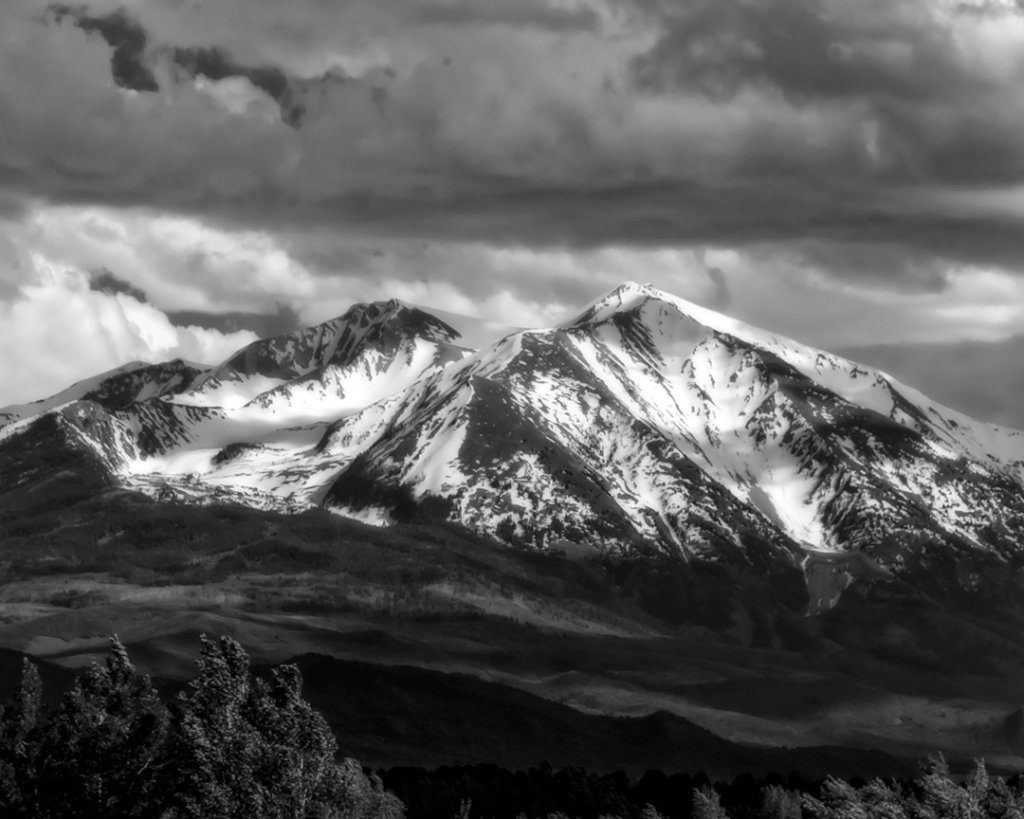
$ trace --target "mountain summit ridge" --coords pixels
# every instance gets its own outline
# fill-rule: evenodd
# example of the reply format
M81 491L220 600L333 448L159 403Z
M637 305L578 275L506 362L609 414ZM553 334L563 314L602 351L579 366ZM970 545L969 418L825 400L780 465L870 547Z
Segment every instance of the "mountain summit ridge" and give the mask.
M458 345L456 330L428 313L395 300L354 306L341 317L295 333L256 342L206 372L181 372L110 400L104 379L66 405L39 404L67 433L68 445L90 448L113 481L158 497L205 503L224 500L292 512L316 505L378 525L415 518L454 522L506 542L543 549L577 548L596 554L648 554L791 572L824 555L864 554L885 571L922 573L940 555L961 567L948 582L964 585L980 566L1018 561L1024 526L1024 434L971 421L880 372L705 309L646 284L625 282L555 328L515 332L475 352ZM32 426L24 405L0 427L0 441L13 438Z

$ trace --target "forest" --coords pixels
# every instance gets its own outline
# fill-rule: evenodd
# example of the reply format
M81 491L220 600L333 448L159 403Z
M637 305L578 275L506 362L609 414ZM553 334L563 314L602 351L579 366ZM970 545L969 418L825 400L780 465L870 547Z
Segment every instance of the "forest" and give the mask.
M339 758L337 740L323 717L303 697L301 671L289 663L255 674L246 651L231 638L203 639L195 676L172 696L159 692L148 677L137 672L122 642L113 637L108 657L80 673L62 696L45 695L37 667L26 659L16 694L0 708L0 816L40 819L349 819L799 819L1004 819L1024 818L1024 775L1007 778L990 772L982 761L959 775L939 755L923 762L915 779L805 779L798 773L740 776L730 782L713 782L703 773L649 771L633 780L623 772L598 773L541 764L522 772L487 764L429 769L403 767L369 772L352 758Z

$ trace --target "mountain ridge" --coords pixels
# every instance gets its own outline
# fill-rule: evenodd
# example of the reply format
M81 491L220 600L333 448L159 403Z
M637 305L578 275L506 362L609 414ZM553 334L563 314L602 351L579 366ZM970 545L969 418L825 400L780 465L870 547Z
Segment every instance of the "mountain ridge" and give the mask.
M353 306L345 315L305 330L253 343L215 367L194 373L183 361L118 370L76 391L70 403L37 405L104 464L111 480L158 498L204 503L226 501L291 512L316 506L379 525L422 517L452 522L518 546L718 562L736 572L781 578L807 574L823 555L861 554L873 565L937 591L976 588L982 568L1016 562L1024 526L1024 433L968 420L882 373L684 301L648 285L628 281L554 328L514 332L476 352L457 345L458 331L428 313L395 300ZM23 407L0 410L0 440L21 433L32 421ZM853 579L843 569L822 597L831 606ZM128 378L133 388L114 390L108 384Z

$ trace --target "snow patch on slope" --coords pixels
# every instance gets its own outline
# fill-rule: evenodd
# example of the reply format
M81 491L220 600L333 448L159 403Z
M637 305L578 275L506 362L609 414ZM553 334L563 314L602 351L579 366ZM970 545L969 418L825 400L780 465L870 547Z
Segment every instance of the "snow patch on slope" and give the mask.
M261 394L286 383L286 379L268 377L256 374L237 377L233 379L223 380L219 378L213 378L188 392L167 398L170 403L211 408L237 409L245 405Z

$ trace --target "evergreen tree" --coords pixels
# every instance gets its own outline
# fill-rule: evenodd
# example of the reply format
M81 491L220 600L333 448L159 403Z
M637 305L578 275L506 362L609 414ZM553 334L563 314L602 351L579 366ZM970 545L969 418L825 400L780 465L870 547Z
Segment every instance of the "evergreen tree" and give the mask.
M37 746L36 734L42 695L41 681L36 667L26 658L23 662L22 677L18 692L13 702L0 707L0 815L7 817L33 816L34 793L36 784L35 766Z
M1024 819L1024 811L1022 811L1020 801L1002 777L994 777L991 781L983 805L984 814L994 819Z
M719 793L713 787L705 786L694 790L692 800L692 811L693 819L729 819L728 814L722 806Z
M922 772L916 783L920 793L918 815L926 819L976 819L979 814L972 810L972 796L952 779L948 765L943 756L940 754L928 759L922 767Z
M805 794L803 800L804 810L812 816L818 819L869 819L869 814L863 805L859 791L848 783L834 777L828 777L822 785L820 800Z
M971 774L964 783L963 788L966 798L964 804L966 815L972 817L987 817L986 805L987 799L992 783L986 767L984 761L979 759L975 761Z
M760 814L763 819L801 819L802 814L800 794L786 789L778 785L770 785L762 789L762 801Z
M116 637L111 640L111 652L102 666L95 664L79 676L41 732L36 770L35 815L41 819L72 819L104 816L131 817L160 817L164 795L159 790L161 779L156 769L161 765L167 733L167 714L148 678L137 675L121 642Z
M868 814L875 819L908 819L907 806L908 797L901 789L876 778L860 789L861 800Z
M349 819L397 819L402 813L402 804L382 789L379 780L367 778L355 761L335 762L336 742L325 721L301 696L301 674L295 666L285 666L273 671L269 682L251 679L248 656L238 643L225 636L216 643L204 637L198 674L180 698L174 721L175 734L173 751L177 764L178 778L173 815L185 819L305 819L313 817L345 817Z
M215 819L239 815L262 816L260 795L254 791L253 783L256 742L255 733L242 716L249 693L250 679L248 657L238 644L224 637L218 645L204 636L197 674L179 699L174 717L174 737L172 753L177 762L175 813L180 816Z

